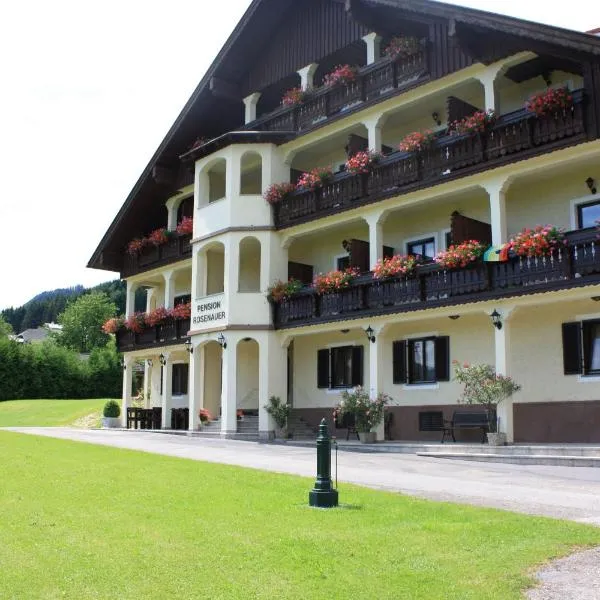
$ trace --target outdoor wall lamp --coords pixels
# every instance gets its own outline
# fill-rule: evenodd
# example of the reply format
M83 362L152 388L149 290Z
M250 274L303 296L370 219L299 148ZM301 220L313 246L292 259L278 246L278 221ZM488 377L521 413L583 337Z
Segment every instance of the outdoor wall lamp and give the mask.
M436 124L437 126L441 126L441 121L439 117L439 113L437 112L433 112L431 115L431 116L433 120Z
M123 370L126 370L126 364L122 355L120 358L120 364Z
M597 190L595 183L595 181L592 177L588 177L585 182L592 194L596 194Z
M490 315L493 324L498 330L502 329L503 324L502 323L502 318L500 313L495 309L494 310Z
M185 343L186 350L191 354L193 354L194 350L191 340L192 339L188 339Z
M367 338L371 343L375 343L376 339L375 335L374 334L374 330L369 325L365 331Z
M217 341L220 345L223 350L227 348L226 338L224 336L221 332L217 339Z
M159 359L161 366L165 366L167 361L165 355L161 353L159 357Z

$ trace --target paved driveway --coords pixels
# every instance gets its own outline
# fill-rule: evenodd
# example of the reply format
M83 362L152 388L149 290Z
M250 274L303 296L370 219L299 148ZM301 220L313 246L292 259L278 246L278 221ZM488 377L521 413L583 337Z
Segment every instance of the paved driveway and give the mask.
M506 509L532 514L570 519L600 525L600 468L580 468L480 463L429 458L403 454L340 452L338 459L338 479L342 481L438 500L459 502ZM190 459L229 464L278 472L309 476L315 476L315 450L310 448L193 437L137 431L85 430L65 428L9 428L19 432L155 453Z

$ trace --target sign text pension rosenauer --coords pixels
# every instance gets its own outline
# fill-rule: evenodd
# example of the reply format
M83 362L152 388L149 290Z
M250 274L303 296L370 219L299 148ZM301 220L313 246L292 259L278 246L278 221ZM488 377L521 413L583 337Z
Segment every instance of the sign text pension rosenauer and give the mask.
M194 312L198 315L193 317L192 322L195 325L213 322L214 321L223 321L226 317L226 313L224 309L222 300L208 302L200 303L196 305L196 311Z

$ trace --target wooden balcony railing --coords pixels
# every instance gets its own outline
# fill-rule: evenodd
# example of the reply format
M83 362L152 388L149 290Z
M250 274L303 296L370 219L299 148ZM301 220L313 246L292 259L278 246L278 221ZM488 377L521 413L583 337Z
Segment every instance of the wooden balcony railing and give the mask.
M188 333L190 329L190 318L178 320L171 319L164 323L153 327L148 327L138 334L123 328L116 333L117 352L126 352L183 343L188 339Z
M165 265L180 261L191 257L191 234L187 234L183 235L175 234L165 244L158 246L150 246L146 247L137 255L126 254L123 265L122 277L126 277Z
M337 293L317 295L312 288L305 288L293 297L279 304L273 303L274 320L276 328L288 328L356 318L398 313L520 295L550 291L571 287L600 283L600 240L596 229L587 229L567 233L569 245L549 257L535 258L512 258L506 262L484 262L465 269L444 270L434 264L419 267L414 277L377 281L370 274L359 277L347 288Z
M321 88L311 93L302 104L291 107L283 107L248 124L243 128L255 131L306 131L337 115L343 114L356 107L382 99L417 82L428 79L428 51L424 48L414 55L393 60L386 58L360 69L357 79L346 87L342 85L329 88Z
M299 190L273 207L275 223L278 228L288 227L377 201L383 198L400 194L486 169L495 167L500 164L522 159L586 140L583 105L584 95L582 90L573 93L574 101L573 107L550 116L539 118L523 109L501 117L487 133L441 137L435 140L430 148L420 153L396 152L386 157L368 174L354 175L347 173L336 174L331 181L319 189L306 191Z

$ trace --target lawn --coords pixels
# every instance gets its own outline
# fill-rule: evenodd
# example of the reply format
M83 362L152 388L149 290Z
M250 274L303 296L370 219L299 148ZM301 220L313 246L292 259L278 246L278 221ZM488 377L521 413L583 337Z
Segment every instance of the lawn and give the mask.
M307 508L307 497L312 481L303 478L1 431L2 478L0 488L0 565L0 598L49 600L56 598L89 599L299 599L508 600L521 598L521 590L531 583L532 568L548 559L568 553L574 547L600 543L600 530L572 523L524 516L500 511L433 502L346 485L340 486L342 508L325 510Z
M96 412L99 418L106 399L93 399L75 400L71 399L55 400L40 399L38 400L13 400L0 402L0 427L37 426L59 426L70 425L79 419Z

